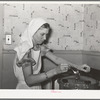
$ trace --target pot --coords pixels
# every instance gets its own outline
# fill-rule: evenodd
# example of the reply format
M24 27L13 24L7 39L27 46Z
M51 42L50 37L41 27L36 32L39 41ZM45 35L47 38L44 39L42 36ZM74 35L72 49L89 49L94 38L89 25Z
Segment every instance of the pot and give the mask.
M99 81L96 80L90 77L84 76L81 75L77 77L76 75L73 75L69 76L60 78L57 80L59 85L59 89L98 89L99 87Z

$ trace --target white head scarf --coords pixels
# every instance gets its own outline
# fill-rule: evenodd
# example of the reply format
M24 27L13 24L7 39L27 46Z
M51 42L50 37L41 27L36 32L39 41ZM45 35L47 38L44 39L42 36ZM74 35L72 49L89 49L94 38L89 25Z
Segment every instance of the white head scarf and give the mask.
M36 32L43 24L48 23L46 21L41 18L34 18L29 24L29 25L23 34L22 34L20 42L18 46L14 49L17 53L18 59L21 60L22 58L29 49L33 47L32 38L32 37Z

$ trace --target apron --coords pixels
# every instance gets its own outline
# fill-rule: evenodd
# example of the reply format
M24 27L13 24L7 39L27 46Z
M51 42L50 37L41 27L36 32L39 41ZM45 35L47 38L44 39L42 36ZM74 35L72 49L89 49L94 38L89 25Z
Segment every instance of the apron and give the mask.
M13 68L14 66L14 70L15 76L16 76L18 80L18 85L17 83L16 89L41 89L41 83L35 85L31 87L29 87L26 83L24 79L23 70L22 72L22 67L18 67L16 64L16 57L15 59L14 64ZM33 74L39 74L41 69L41 59L40 50L38 51L34 51L32 48L31 52L32 58L36 61L36 65L32 66L33 68Z

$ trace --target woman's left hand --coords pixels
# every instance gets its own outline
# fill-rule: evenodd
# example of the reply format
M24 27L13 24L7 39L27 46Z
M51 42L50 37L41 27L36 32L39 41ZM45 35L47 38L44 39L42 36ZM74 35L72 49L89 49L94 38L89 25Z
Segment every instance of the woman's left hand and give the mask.
M78 67L77 69L78 69L85 72L90 72L90 68L87 64L83 64L83 65Z
M60 74L68 71L69 68L68 64L62 64L58 65L55 69L54 67L53 71L54 69L56 74Z
M68 71L69 67L69 65L67 64L61 64L60 67L63 72L64 72Z

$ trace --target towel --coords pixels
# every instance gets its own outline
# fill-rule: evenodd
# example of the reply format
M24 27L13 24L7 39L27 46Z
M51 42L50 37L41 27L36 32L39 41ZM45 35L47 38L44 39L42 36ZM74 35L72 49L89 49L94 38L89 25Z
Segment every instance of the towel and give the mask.
M34 18L29 24L24 33L22 34L20 42L17 47L16 46L14 50L17 52L18 59L21 60L25 54L29 49L33 47L32 37L36 32L43 24L47 23L44 19L40 18Z

